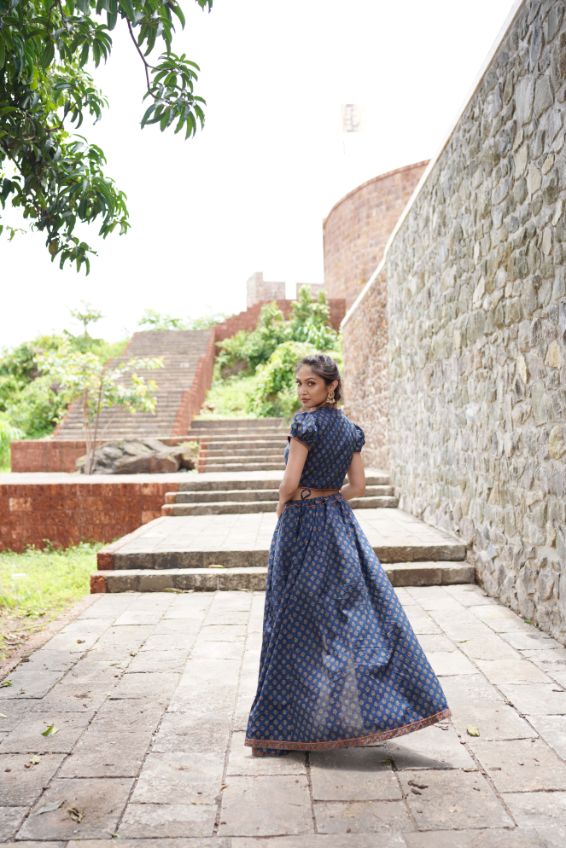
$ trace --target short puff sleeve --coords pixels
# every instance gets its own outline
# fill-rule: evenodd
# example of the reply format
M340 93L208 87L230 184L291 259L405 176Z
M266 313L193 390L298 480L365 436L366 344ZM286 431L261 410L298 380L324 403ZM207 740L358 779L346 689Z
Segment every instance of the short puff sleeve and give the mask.
M290 427L290 435L287 436L287 439L290 443L291 437L294 437L308 446L307 447L312 447L316 440L318 435L315 417L312 413L307 413L297 412L294 417Z
M362 447L365 443L365 435L363 430L358 424L354 424L355 431L354 438L354 452L358 452L361 451Z

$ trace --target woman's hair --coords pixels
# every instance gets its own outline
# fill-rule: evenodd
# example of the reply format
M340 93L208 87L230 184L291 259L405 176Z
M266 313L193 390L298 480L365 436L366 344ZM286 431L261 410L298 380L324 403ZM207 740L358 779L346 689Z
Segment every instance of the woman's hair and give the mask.
M298 363L296 367L296 372L304 365L309 367L329 385L333 380L338 380L338 383L334 390L334 397L336 401L341 400L341 378L337 364L328 354L314 354L303 357Z

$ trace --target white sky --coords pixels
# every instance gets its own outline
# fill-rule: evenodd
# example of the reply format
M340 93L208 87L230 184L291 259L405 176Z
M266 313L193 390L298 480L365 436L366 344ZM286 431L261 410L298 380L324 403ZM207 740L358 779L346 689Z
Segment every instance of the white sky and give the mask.
M287 296L294 296L295 282L323 282L322 222L336 201L359 183L386 171L435 156L469 97L486 57L516 0L475 0L464 4L448 0L348 0L216 0L211 14L186 1L187 24L173 47L202 66L196 92L207 99L205 128L189 141L153 126L140 130L144 76L141 64L122 26L114 35L115 51L107 66L100 66L94 77L111 102L97 126L79 130L103 148L108 158L107 172L127 194L132 228L128 234L97 241L93 227L87 238L99 248L89 276L51 263L40 232L17 237L13 242L0 237L0 348L13 346L38 334L79 328L68 313L85 299L106 316L92 331L112 341L132 333L146 308L188 319L214 312L234 313L246 308L246 279L255 271L263 271L267 280L287 280ZM358 103L363 123L359 134L342 132L342 105ZM17 222L7 211L4 221Z

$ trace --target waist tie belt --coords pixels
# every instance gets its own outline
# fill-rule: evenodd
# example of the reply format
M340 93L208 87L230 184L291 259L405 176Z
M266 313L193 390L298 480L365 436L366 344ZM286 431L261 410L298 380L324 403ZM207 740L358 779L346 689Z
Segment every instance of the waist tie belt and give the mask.
M327 502L332 499L335 499L339 502L344 500L342 493L338 491L328 495L322 495L311 497L309 495L312 490L310 487L301 487L301 500L295 500L292 499L286 502L285 509L291 505L295 505L299 507L299 518L297 525L296 538L299 537L302 520L304 513L304 508L309 507L316 507L322 504L324 507L325 514L324 518L326 519L326 512Z

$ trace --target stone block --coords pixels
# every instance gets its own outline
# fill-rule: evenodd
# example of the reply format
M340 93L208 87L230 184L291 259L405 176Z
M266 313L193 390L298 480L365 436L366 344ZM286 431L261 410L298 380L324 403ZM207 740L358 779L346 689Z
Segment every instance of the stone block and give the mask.
M419 830L451 830L457 820L459 828L512 827L514 823L507 813L503 805L481 773L450 770L422 770L418 771L404 770L399 775L406 800Z
M132 837L134 847L141 839L145 845L150 837L159 838L154 848L159 848L171 838L171 843L178 844L180 837L206 837L212 834L216 817L217 805L185 803L151 803L129 803L117 831L119 839L113 841L111 848L119 841L120 846L125 848L125 839ZM207 844L208 840L200 839L194 844L200 848ZM84 848L82 841L77 848Z
M222 804L220 822L218 831L219 835L246 836L280 836L290 834L312 834L314 830L308 787L306 776L299 774L293 775L272 774L253 776L231 776L222 792Z
M172 797L182 798L184 802L196 805L212 805L216 803L221 788L224 760L217 752L197 752L190 750L159 753L149 753L146 758L132 795L131 802L135 804L166 804L171 802Z
M386 834L386 846L404 846L403 833L415 829L404 802L400 800L382 801L337 801L331 802L323 801L315 802L314 810L318 834L342 834L349 840L348 845L355 845L359 834L374 833Z
M475 738L471 738L468 743L476 756L489 775L499 792L533 792L545 790L566 790L566 765L546 743L539 738L495 741Z
M126 804L133 780L125 778L78 779L68 778L55 778L31 810L27 818L17 833L18 840L28 839L49 840L77 838L106 839L111 838Z
M314 801L348 801L393 800L401 799L401 791L395 774L392 770L392 760L386 747L378 746L368 747L364 746L324 751L311 751L310 756L312 796Z

